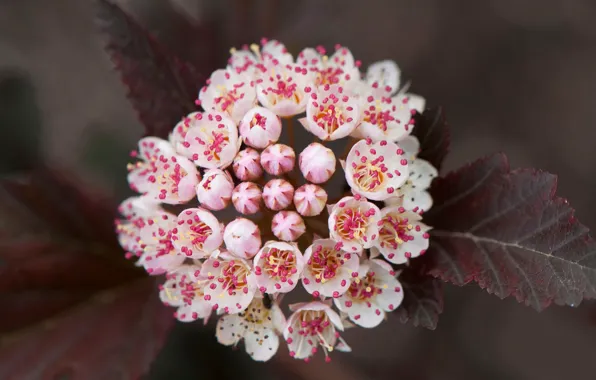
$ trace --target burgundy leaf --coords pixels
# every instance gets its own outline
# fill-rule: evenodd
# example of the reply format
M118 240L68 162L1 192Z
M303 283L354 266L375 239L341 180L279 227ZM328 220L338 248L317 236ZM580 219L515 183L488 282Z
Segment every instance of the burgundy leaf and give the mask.
M434 228L431 233L431 246L428 253L437 261L430 273L438 278L460 285L475 281L482 287L502 298L513 295L519 301L541 310L553 302L558 304L577 305L585 298L596 298L596 245L587 228L577 221L573 215L574 211L566 200L555 196L556 176L533 169L510 171L507 159L504 155L498 154L478 161L435 181L431 189L435 205L425 216L425 221Z
M193 66L187 62L183 62L162 46L141 26L128 14L110 0L97 0L98 8L98 22L101 32L106 36L106 49L128 90L128 96L146 129L146 134L165 138L177 122L188 113L196 111L194 101L197 97L198 90L205 78L200 77Z
M432 256L426 255L407 267L403 270L398 278L404 290L404 298L403 302L395 312L402 323L411 323L417 327L419 326L434 330L437 326L439 315L443 310L443 292L442 283L435 278L431 277L426 274L427 270L421 261Z
M425 110L423 114L416 113L415 118L415 126L412 132L413 136L417 137L420 142L421 151L419 152L418 157L428 161L439 170L449 150L450 144L450 134L449 127L446 121L443 109L440 107Z
M67 315L54 318L26 333L5 337L0 347L0 378L7 380L52 380L65 378L90 380L111 379L137 379L146 372L160 348L173 321L171 312L162 305L154 291L155 285L151 279L144 279L130 286L101 293L88 302Z
M136 379L146 370L159 349L166 331L173 322L171 312L160 303L153 281L131 263L124 259L122 250L118 247L113 230L113 216L116 205L105 198L80 186L67 175L53 170L40 169L28 175L0 181L0 304L6 312L0 313L0 332L3 336L0 347L0 379L59 379L63 378L92 379Z

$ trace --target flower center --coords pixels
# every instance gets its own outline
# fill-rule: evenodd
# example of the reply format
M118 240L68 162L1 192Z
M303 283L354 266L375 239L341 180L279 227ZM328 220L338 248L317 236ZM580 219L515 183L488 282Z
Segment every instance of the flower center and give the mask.
M368 192L376 191L381 187L385 180L385 174L388 170L388 169L383 162L384 157L381 156L371 162L367 162L363 164L357 165L354 171L354 183L361 189ZM361 158L366 159L366 156Z
M344 208L337 217L337 221L335 227L338 234L345 240L357 240L362 238L366 234L366 230L369 223L369 217L374 214L374 210L368 210L367 212L363 212L359 209L353 208Z
M341 68L337 67L327 67L327 68L319 70L316 77L315 82L317 86L330 85L336 84L340 83L340 76L345 72Z
M325 336L325 330L329 328L334 329L326 313L319 310L315 311L311 310L301 312L295 324L299 335L302 338L296 351L298 352L302 350L302 346L306 341L315 351L316 342L322 346L326 355L328 351L333 351L333 346L327 340Z
M375 125L384 132L386 132L388 128L387 124L390 122L395 121L395 118L391 115L389 110L383 111L381 107L377 106L371 105L368 110L364 110L363 121L371 124Z
M152 245L156 250L156 257L158 257L169 254L175 254L176 250L172 242L173 231L167 231L161 227L158 227L156 232L154 233L152 237L154 241ZM155 220L148 220L148 225L153 225ZM142 248L146 248L147 244L143 244Z
M341 109L335 105L339 100L336 96L332 94L326 99L330 99L334 104L324 105L319 103L319 112L314 116L314 120L318 126L325 130L329 134L335 132L340 126L346 122L346 119Z
M241 262L239 261L232 260L227 262L221 272L221 277L217 280L222 283L222 287L230 296L235 295L235 292L241 290L246 294L248 291L247 277L251 269Z
M197 142L205 147L203 154L207 156L207 160L210 161L214 159L220 160L220 154L230 142L227 132L221 131L213 130L210 135L206 141L198 137L195 138ZM224 129L226 125L222 124L218 124L217 129ZM198 160L198 154L193 155L193 160ZM207 132L203 127L202 131L207 134Z
M338 251L328 248L322 246L318 246L313 253L308 262L309 267L312 274L315 278L317 282L325 283L327 281L335 277L338 269L344 262L342 258L342 254Z
M375 286L375 276L374 272L369 272L361 279L357 279L352 282L347 292L351 299L355 301L367 301L374 297L382 292L382 290Z
M406 218L394 217L388 214L380 223L379 236L380 242L383 247L389 247L393 249L397 249L403 243L413 239L413 237L407 233L413 229L412 224L408 224L408 219Z
M264 256L264 269L272 279L276 280L278 279L282 282L286 282L289 277L297 272L296 265L296 258L294 254L291 250L282 250L275 248L270 248L268 252Z
M166 162L163 166L163 173L158 175L157 178L151 174L148 179L152 182L157 182L161 185L159 189L160 190L159 199L165 199L168 190L174 194L178 194L178 186L181 180L189 174L179 165L180 164L175 163L172 170L172 165ZM172 157L172 161L175 162L175 157Z
M244 83L234 84L234 89L228 90L223 86L218 86L218 91L220 92L220 96L215 98L215 103L220 106L221 111L226 112L234 106L235 102L243 98L244 94L243 93L239 94L237 89L243 87Z
M301 102L302 98L301 94L297 91L298 87L297 83L293 83L292 77L288 77L287 79L282 78L278 73L274 79L277 79L275 87L268 87L267 90L269 94L273 94L270 97L272 105L274 105L284 100L290 100L297 104Z
M204 291L203 290L205 281L198 281L194 282L184 274L181 279L178 283L179 291L181 297L184 303L188 305L191 305L194 299L203 299L204 295ZM171 296L166 288L166 292L169 298Z

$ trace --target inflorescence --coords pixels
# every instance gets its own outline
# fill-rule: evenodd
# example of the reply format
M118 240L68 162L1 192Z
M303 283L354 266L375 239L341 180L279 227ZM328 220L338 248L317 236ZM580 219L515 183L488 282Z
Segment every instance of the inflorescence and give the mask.
M430 228L422 223L422 214L433 205L427 189L438 171L429 163L416 157L420 147L412 133L415 113L424 109L424 99L400 89L400 70L392 60L371 64L364 75L348 49L338 45L330 58L322 47L304 49L295 59L280 42L261 40L261 46L254 44L232 52L226 68L214 71L195 101L204 111L189 114L174 126L168 141L155 137L143 137L132 155L137 162L129 164L128 181L132 189L142 195L126 199L118 209L124 218L116 221L117 234L128 258L138 257L137 263L151 275L165 275L166 279L159 289L162 302L177 309L174 316L183 323L218 315L216 337L221 344L236 345L243 339L246 350L254 360L267 361L276 353L282 335L292 357L307 360L320 349L329 361L332 350L351 351L339 333L348 327L376 327L388 313L398 308L404 297L396 265L404 264L428 250ZM292 146L279 143L282 131L294 116L316 139L297 155ZM335 172L338 160L351 193L330 204L325 185ZM291 315L286 319L280 305L283 295L297 289L300 282L312 300L290 306ZM344 138L348 155L338 158L324 143ZM229 221L215 215L231 205L238 217ZM313 230L309 221L322 219L328 230ZM302 174L304 184L295 188L298 173ZM188 207L172 214L173 204Z

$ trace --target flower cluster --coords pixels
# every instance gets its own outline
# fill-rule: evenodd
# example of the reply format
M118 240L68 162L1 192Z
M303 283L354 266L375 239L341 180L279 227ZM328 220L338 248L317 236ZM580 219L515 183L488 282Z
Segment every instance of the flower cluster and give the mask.
M418 141L411 134L414 124L413 115L424 108L424 99L400 89L400 71L392 60L372 64L364 74L348 49L338 45L330 57L322 47L304 49L295 59L280 42L262 40L260 46L254 44L232 52L226 68L215 71L199 92L197 102L204 110L186 115L173 129L167 141L154 137L142 138L132 155L137 162L129 165L129 187L141 194L124 201L119 209L123 217L115 223L120 243L129 258L138 257L137 264L153 275L166 274L159 296L165 304L176 307L175 317L181 321L207 320L212 314L219 316L216 337L221 344L236 345L243 339L247 353L255 360L265 361L273 357L283 336L292 357L307 360L320 349L328 361L331 350L347 351L351 350L339 333L347 327L359 326L369 328L379 325L388 313L399 307L404 296L396 266L423 254L429 245L429 227L422 223L422 214L433 205L427 190L437 171L431 164L417 157ZM281 144L282 131L294 115L307 132L315 136L315 141L297 154L291 141ZM330 203L326 183L335 174L338 160L351 192ZM310 302L290 305L291 315L286 319L280 305L283 296L300 286L311 296ZM344 138L350 149L346 157L337 157L324 143ZM238 212L235 220L222 221L217 212L231 206ZM328 231L314 230L311 221L328 227ZM296 179L301 173L305 184L298 186ZM167 211L183 204L176 212Z

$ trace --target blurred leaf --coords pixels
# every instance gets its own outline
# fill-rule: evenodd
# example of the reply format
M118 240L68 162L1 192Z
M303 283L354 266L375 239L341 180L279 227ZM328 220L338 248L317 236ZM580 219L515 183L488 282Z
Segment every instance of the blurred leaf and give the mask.
M35 91L28 77L21 72L9 70L0 72L0 173L7 173L29 169L37 164L40 159L40 148L41 126L40 113L35 97Z
M398 309L394 312L399 318L402 323L410 323L416 327L420 326L433 330L437 327L439 316L443 310L443 301L444 297L442 284L439 280L427 275L427 269L421 267L419 262L411 266L406 267L400 275L399 280L404 290L404 298L403 302ZM425 259L421 258L418 261Z
M417 137L420 142L420 150L418 157L428 161L439 170L445 158L449 151L450 145L450 134L449 127L446 121L443 109L440 107L425 110L423 114L416 113L415 118L415 126L411 134Z
M434 228L431 232L431 246L427 254L432 256L436 262L430 273L441 279L461 286L474 280L483 288L501 298L515 296L517 300L540 311L554 302L561 305L578 305L584 298L596 298L596 244L589 234L589 230L575 219L574 212L566 200L556 196L556 176L533 169L527 169L510 171L506 155L497 154L477 161L434 181L430 190L435 204L425 215L425 221Z
M199 87L204 80L188 62L184 62L174 56L130 16L110 0L97 0L98 10L98 24L106 40L106 49L128 90L128 96L146 129L146 134L165 138L177 122L190 112L196 111L195 101Z
M105 198L82 187L74 180L63 173L43 168L29 174L2 180L0 184L0 303L6 312L0 314L0 378L20 380L56 379L64 373L72 378L91 379L135 379L147 369L163 339L166 328L174 322L170 312L160 304L153 281L140 270L125 260L116 240L112 223L116 206ZM85 302L94 297L100 298L90 303Z
M148 370L151 363L159 351L173 320L171 312L164 307L154 292L154 283L149 279L143 279L133 285L100 293L90 301L78 307L66 315L54 318L24 334L6 337L0 342L0 378L7 380L39 380L76 379L94 380L113 379L138 379Z

